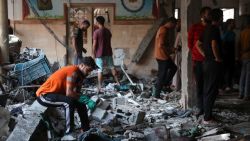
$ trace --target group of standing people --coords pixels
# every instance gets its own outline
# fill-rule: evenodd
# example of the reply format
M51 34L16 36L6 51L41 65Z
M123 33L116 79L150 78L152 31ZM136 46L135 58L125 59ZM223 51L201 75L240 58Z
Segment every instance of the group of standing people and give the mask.
M75 57L74 66L70 66L64 67L52 74L42 86L37 90L36 94L38 98L38 102L45 106L62 106L65 108L66 122L66 136L74 130L74 118L73 114L75 109L77 109L82 124L81 128L84 132L90 128L87 114L86 105L79 102L80 90L84 79L93 69L98 69L98 82L97 89L100 93L102 85L102 73L105 67L111 69L115 82L119 84L116 71L114 67L112 55L111 40L112 34L104 25L105 21L105 17L99 16L95 18L97 28L93 34L93 38L92 57L83 57L82 53L87 51L83 46L83 31L86 31L90 25L89 21L85 20L80 23L72 39L72 43L75 50ZM229 20L226 25L226 29L223 34L220 29L223 19L223 12L219 9L212 9L208 7L203 7L200 12L201 20L199 23L192 25L188 32L188 47L192 54L192 67L195 78L198 102L198 111L197 116L204 115L203 123L208 124L214 122L212 111L215 100L218 93L218 89L221 88L222 72L224 64L226 67L225 73L226 83L226 88L232 87L232 78L235 58L234 42L235 44L234 24L234 20ZM158 77L154 86L152 95L156 98L160 98L160 94L163 87L169 87L172 83L175 73L178 72L177 79L179 84L180 82L181 48L180 34L178 34L174 48L172 45L171 36L177 24L177 32L180 33L180 22L171 16L159 29L155 37L155 51L154 55L158 64ZM248 19L246 28L240 33L239 58L243 60L240 82L240 93L239 98L249 99L250 89L250 20ZM173 58L176 58L176 64L174 63Z
M250 88L250 45L249 41L250 37L250 33L249 18L246 22L248 26L241 32L238 48L236 50L236 34L234 33L235 25L235 19L228 19L223 29L223 11L217 8L213 9L209 7L203 7L200 11L201 22L191 25L191 26L188 32L188 47L192 55L192 68L196 84L196 92L198 101L197 106L199 110L196 114L197 117L204 114L203 124L209 124L215 122L212 112L213 106L220 89L225 89L225 92L232 91L234 82L240 84L239 90L240 90L239 99L249 100ZM177 56L178 47L176 45L172 48L170 34L171 30L176 27L177 21L175 18L171 17L159 28L155 38L155 57L158 64L158 76L155 85L154 84L152 95L156 98L160 98L160 93L164 86L170 86L174 75L180 66L180 64L175 64L171 54L175 54ZM242 67L240 79L234 77L235 75L235 64L237 61L237 57L242 60ZM178 39L178 33L177 35L177 41Z

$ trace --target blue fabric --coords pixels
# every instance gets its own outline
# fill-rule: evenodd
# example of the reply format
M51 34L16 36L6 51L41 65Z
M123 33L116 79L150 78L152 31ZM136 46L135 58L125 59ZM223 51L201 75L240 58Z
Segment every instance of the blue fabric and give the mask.
M99 67L98 72L102 72L103 70L103 69L107 68L112 69L114 68L114 65L112 56L105 56L103 57L97 58L95 59L97 67L98 66Z
M240 80L240 95L243 96L250 96L250 60L243 60L242 64L242 68Z

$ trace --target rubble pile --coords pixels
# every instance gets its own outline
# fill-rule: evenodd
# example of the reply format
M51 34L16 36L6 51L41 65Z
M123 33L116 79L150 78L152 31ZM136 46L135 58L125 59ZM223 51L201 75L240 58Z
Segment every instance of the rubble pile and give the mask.
M178 140L198 140L202 141L219 140L234 140L246 138L250 135L249 123L250 117L248 113L242 113L228 110L214 109L215 116L219 119L219 123L212 126L202 125L202 117L197 118L194 114L194 109L183 110L179 103L181 96L181 92L175 91L170 92L162 91L161 95L161 99L152 98L151 93L154 80L140 80L133 76L126 73L125 68L122 66L119 71L121 85L116 85L108 73L104 75L103 89L97 94L96 81L96 73L94 73L84 80L84 84L81 90L82 94L78 101L87 104L88 113L91 123L91 128L88 132L81 133L77 129L75 133L80 141L88 141L92 140L99 141L155 141ZM31 80L32 84L27 81L26 85L21 85L22 83L18 83L14 85L3 84L3 88L1 98L7 93L8 95L1 107L0 117L0 140L14 140L22 137L28 140L39 138L44 138L50 140L59 140L63 134L65 121L64 112L63 108L51 108L41 107L35 100L35 91L38 86L33 84L37 79ZM40 56L40 51L35 49L26 49L23 54L23 59L27 61L32 61ZM76 130L80 125L80 120L77 114L75 114L75 120ZM17 81L21 82L18 77Z

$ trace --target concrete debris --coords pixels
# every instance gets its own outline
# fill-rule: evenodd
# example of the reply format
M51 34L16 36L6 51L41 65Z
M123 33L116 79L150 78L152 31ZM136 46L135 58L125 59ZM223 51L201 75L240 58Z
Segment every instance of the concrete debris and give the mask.
M9 134L9 126L8 126L10 119L10 115L9 111L4 108L0 106L0 140L2 140L8 136Z
M134 139L135 141L135 139L139 140L140 139L144 139L145 137L145 135L143 133L135 132L131 130L126 130L128 131L125 131L124 135L125 137L133 140Z
M36 101L32 104L32 105L22 111L24 111L24 116L21 118L19 118L17 124L12 132L8 138L7 141L12 141L16 140L21 141L28 141L32 138L31 137L35 131L38 127L39 124L41 120L41 118L40 114L45 112L47 109L48 108L41 105Z
M117 109L116 114L117 119L122 123L130 125L134 125L139 124L143 122L145 116L145 112L141 111L137 111L131 112L129 110L125 109L126 110L122 109Z
M92 112L91 116L93 117L93 119L100 121L104 118L107 113L107 111L97 107L98 108L94 108L96 109Z
M169 130L168 130L163 126L159 127L157 127L152 129L148 129L152 131L148 131L148 130L144 132L145 136L145 140L148 141L166 141L170 139L170 135Z
M200 139L197 140L200 141L225 141L230 140L230 133L225 133L227 134L223 134L211 136L204 137Z
M193 140L197 139L202 141L215 140L225 140L238 138L234 134L239 134L246 137L249 136L250 128L249 130L250 124L248 122L250 118L248 114L233 112L229 110L214 109L215 117L227 124L221 124L228 128L221 127L215 128L207 127L203 125L195 118L193 109L183 110L178 101L179 101L182 93L174 91L170 93L162 92L160 96L164 99L156 99L151 97L152 81L135 80L132 76L126 73L123 67L124 79L119 88L113 81L108 80L104 82L103 93L97 95L96 90L96 77L87 78L82 89L81 88L82 96L88 97L87 101L91 101L94 105L87 104L88 109L88 113L90 117L90 123L93 130L83 133L81 137L82 140L88 140L87 136L109 139L111 140L115 138L119 140L128 141L146 141L185 140ZM28 101L34 101L31 91L24 88L17 91L11 91L10 99L7 100L6 108L14 122L12 126L14 129L7 140L22 140L20 141L30 140L33 135L37 134L37 128L46 134L48 129L42 130L39 124L42 118L39 113L45 113L50 121L52 126L51 128L57 133L62 133L54 137L61 137L64 130L65 118L65 114L63 108L49 108L48 110L36 102L31 105L27 104ZM75 113L75 125L76 129L80 128L80 120L78 114ZM5 133L5 136L8 135L9 129L0 127L0 134L4 129ZM9 100L14 100L11 104ZM1 115L0 126L1 125L2 116ZM10 120L6 120L5 125ZM76 130L75 134L80 134ZM51 141L53 138L51 135Z
M227 128L228 130L233 132L236 133L242 134L244 136L250 136L250 122L242 122L244 123L240 123Z
M207 131L206 132L202 134L203 135L197 138L199 138L203 137L217 134L219 132L223 131L223 129L221 128L214 128L214 129Z

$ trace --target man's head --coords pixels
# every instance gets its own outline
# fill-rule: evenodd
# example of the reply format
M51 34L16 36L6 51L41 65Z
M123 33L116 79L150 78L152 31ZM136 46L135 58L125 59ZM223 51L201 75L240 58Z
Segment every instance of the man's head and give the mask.
M106 19L102 16L97 16L96 19L97 25L99 25L104 26L105 20Z
M89 28L90 24L91 23L87 20L84 20L79 23L79 28L84 29L82 30L87 30Z
M175 28L177 23L177 20L173 17L171 17L167 19L164 25L168 27L169 28Z
M227 30L231 30L235 28L235 20L233 19L228 19L226 22L226 26Z
M84 75L88 75L94 70L98 68L98 67L95 62L93 58L89 56L87 57L82 57L84 58L80 59L80 63L81 62L78 66L80 70Z
M200 13L201 21L206 22L204 23L209 23L211 20L210 11L211 13L211 8L209 7L203 7L202 9L201 7Z
M221 9L217 8L216 8L212 10L211 13L211 21L214 23L212 24L220 25L223 21L223 11Z

